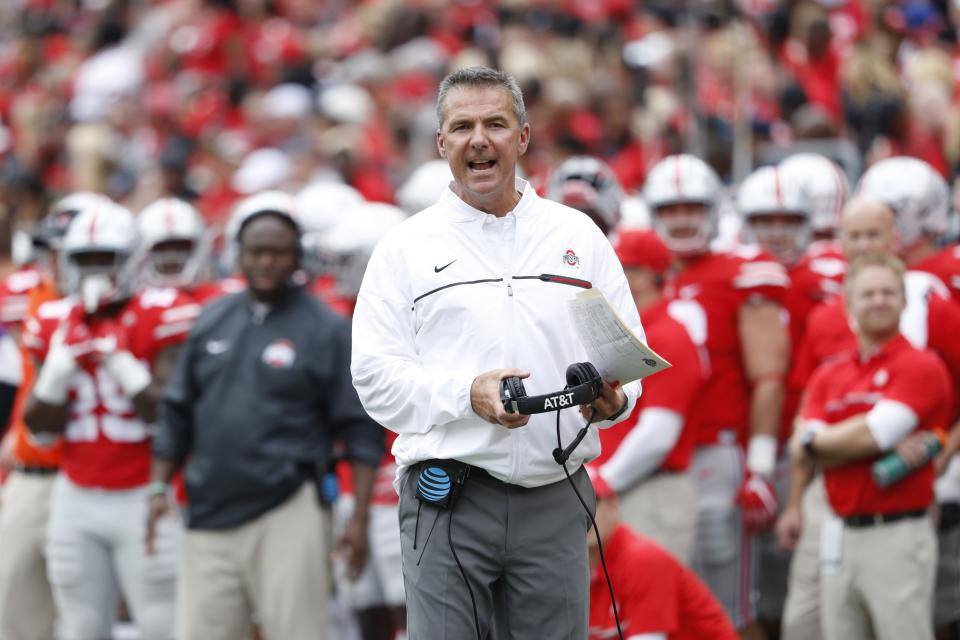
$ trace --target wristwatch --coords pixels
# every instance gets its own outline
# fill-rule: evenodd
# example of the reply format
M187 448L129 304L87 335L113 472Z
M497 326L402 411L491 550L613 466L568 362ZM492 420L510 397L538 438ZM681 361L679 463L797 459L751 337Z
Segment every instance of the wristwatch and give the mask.
M814 439L817 431L813 429L806 429L801 437L801 443L804 450L808 455L812 456L815 454L814 447Z

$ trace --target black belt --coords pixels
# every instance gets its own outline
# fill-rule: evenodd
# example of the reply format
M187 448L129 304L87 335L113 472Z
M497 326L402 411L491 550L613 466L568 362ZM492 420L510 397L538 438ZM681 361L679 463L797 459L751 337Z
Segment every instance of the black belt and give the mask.
M28 475L36 475L45 476L54 475L60 470L56 467L36 466L15 466L15 471Z
M948 502L938 504L939 514L939 520L938 531L942 533L950 531L960 526L960 503L954 502Z
M844 517L843 520L846 525L853 527L866 527L893 523L901 520L922 518L928 514L926 509L887 513L865 514L858 514Z

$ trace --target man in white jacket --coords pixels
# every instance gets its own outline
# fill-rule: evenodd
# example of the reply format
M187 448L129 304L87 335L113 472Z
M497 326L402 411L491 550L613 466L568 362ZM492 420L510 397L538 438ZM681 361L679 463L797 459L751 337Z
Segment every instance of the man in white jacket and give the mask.
M567 303L579 291L597 286L638 335L644 335L623 271L607 239L585 214L539 197L527 183L516 178L516 162L526 149L530 134L520 89L509 75L482 67L453 72L439 86L437 143L440 155L448 161L454 180L438 202L398 226L380 243L369 262L354 316L352 375L364 407L375 420L399 434L393 449L399 468L397 482L410 639L485 637L494 623L511 638L582 638L586 636L589 581L585 538L590 519L553 456L553 449L567 447L590 414L599 428L607 427L630 415L641 385L603 381L601 395L579 411L527 415L506 412L500 397L502 379L521 377L530 396L563 389L567 366L588 359L575 331ZM582 464L599 455L599 438L593 429L565 462L574 486L592 511L596 501ZM416 498L436 488L457 498L442 509ZM424 485L423 471L437 482Z

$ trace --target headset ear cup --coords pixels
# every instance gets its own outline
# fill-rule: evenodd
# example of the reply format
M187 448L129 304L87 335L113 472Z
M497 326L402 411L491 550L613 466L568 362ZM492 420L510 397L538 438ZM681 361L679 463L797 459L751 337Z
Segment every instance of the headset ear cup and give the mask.
M514 399L522 398L527 396L522 380L518 377L512 376L505 379L504 380L510 393Z
M590 384L593 388L596 397L599 397L602 390L602 380L600 374L591 362L584 362L582 363L573 363L567 369L566 376L567 386L570 387L585 384Z

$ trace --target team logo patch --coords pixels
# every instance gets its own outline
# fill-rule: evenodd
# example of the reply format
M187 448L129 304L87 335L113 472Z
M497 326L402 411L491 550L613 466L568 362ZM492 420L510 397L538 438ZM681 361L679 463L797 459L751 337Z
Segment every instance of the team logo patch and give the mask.
M275 369L286 369L291 367L295 361L296 355L293 345L289 340L283 339L278 339L265 348L262 357L263 363Z
M580 259L572 249L567 249L562 257L563 262L566 266L576 268L580 266Z
M874 374L873 381L873 385L876 387L883 387L887 383L889 379L889 375L886 369L880 369Z

